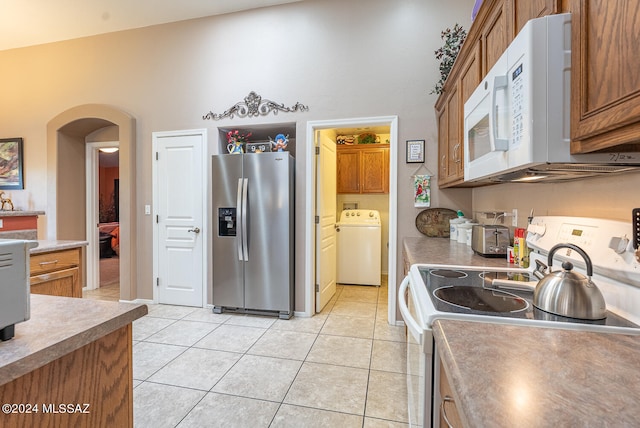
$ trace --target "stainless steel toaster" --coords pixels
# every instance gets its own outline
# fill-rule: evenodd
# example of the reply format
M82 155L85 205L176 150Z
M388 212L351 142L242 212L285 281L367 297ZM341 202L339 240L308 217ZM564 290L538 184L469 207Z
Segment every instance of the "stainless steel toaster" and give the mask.
M14 335L16 323L27 321L30 317L30 285L29 281L30 271L30 249L37 246L37 242L33 241L6 239L0 239L0 341L10 340Z
M507 248L510 244L510 235L509 230L506 226L498 225L474 225L472 228L472 238L471 242L473 251L478 254L485 257L506 257L507 252Z

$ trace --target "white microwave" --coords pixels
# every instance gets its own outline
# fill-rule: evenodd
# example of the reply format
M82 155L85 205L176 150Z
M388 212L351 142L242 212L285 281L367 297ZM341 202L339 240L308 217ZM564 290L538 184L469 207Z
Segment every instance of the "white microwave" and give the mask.
M605 153L570 155L570 128L571 14L565 13L546 16L528 21L464 105L464 180L472 182L531 181L560 181L613 172L622 172L635 169L640 165L640 153Z

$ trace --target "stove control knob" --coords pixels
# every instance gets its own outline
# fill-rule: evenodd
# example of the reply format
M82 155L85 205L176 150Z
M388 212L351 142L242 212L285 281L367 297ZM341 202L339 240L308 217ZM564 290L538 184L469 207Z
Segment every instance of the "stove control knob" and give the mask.
M630 241L626 236L620 237L612 237L609 244L609 248L613 249L616 253L621 254L625 252Z
M374 213L373 212L369 212L369 217L373 217L374 215Z
M358 211L356 215L359 216L362 214Z

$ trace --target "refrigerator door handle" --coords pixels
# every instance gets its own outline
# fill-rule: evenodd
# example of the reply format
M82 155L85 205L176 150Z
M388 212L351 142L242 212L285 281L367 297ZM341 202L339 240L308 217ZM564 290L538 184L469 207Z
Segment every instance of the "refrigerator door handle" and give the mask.
M238 179L237 193L236 208L236 213L238 219L243 211L242 200L243 178ZM243 261L242 242L243 231L240 222L237 222L236 226L237 230L236 242L238 258L239 261Z
M244 178L244 183L242 197L242 231L243 229L242 238L242 242L244 261L249 261L248 248L248 226L247 222L248 212L248 178Z

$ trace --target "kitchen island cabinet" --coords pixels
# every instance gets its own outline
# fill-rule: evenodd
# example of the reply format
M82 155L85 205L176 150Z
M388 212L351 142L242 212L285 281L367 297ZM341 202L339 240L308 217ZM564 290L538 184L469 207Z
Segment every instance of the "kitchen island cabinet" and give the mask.
M68 297L82 297L82 247L87 245L86 241L59 240L61 241L38 241L38 247L31 249L30 266L30 281L31 293Z
M439 359L449 383L463 427L537 427L558 426L569 427L636 426L640 416L640 404L637 399L640 395L640 355L640 336L487 323L451 320L436 320L433 325L433 335Z
M31 319L15 325L15 338L0 343L0 403L14 407L3 407L3 412L0 416L0 427L133 427L132 346L132 322L148 313L146 305L139 305L41 295L31 295Z

